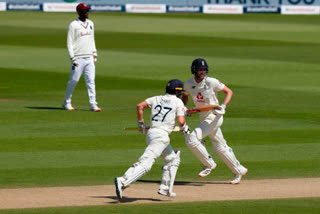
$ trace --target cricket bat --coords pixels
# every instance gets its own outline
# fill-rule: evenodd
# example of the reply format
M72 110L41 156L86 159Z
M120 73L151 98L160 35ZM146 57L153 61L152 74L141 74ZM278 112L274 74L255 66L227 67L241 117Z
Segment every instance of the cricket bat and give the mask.
M215 109L221 110L221 107L218 105L204 105L204 106L192 108L192 109L187 110L187 113L190 114L201 112L204 112L209 111Z

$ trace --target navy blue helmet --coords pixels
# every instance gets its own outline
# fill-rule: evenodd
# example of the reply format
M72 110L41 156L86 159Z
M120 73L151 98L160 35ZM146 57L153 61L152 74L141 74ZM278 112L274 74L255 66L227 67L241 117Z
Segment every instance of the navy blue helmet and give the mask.
M177 97L181 96L182 92L184 91L183 87L183 83L179 80L177 79L173 79L169 81L166 86L166 93L176 95Z
M206 61L204 61L206 60L202 58L198 58L194 60L193 61L191 67L191 73L194 74L196 73L197 69L205 68L206 69L206 73L210 72L209 71L208 65Z

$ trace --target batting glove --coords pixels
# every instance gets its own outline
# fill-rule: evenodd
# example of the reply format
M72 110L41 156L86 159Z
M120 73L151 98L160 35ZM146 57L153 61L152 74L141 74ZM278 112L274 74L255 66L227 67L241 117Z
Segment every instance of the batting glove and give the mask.
M219 106L221 107L220 111L219 109L213 109L213 113L217 115L224 115L226 111L225 110L226 106L227 105L223 104Z
M137 121L138 127L142 130L139 130L140 133L145 134L146 134L147 131L145 122L143 121L145 120L139 120Z
M190 130L188 125L186 124L185 123L183 127L181 127L182 129L182 133L185 137L190 135Z
M78 66L78 63L76 59L72 59L72 65L74 66Z

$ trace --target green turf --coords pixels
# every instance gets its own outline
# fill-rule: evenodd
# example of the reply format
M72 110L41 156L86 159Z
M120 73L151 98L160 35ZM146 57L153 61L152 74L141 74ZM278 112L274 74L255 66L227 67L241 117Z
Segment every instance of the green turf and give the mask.
M121 175L142 153L145 147L144 136L134 132L125 132L123 127L136 127L136 104L147 97L164 93L166 80L177 78L184 80L191 77L190 66L193 59L200 56L206 58L210 67L209 75L218 78L234 91L234 96L225 116L223 128L224 134L242 164L249 168L248 179L304 177L320 177L320 171L320 108L319 91L320 67L319 16L242 15L237 16L190 14L165 14L161 15L108 13L93 13L89 15L95 23L96 41L99 55L96 80L97 98L103 111L99 113L88 112L88 96L82 78L73 95L73 104L77 111L73 112L62 111L61 107L69 74L69 62L66 46L66 35L69 22L75 18L75 14L66 13L14 12L0 13L0 25L4 30L0 32L0 70L1 74L0 97L0 187L21 187L110 184L115 176ZM197 175L201 165L185 146L181 135L172 133L172 145L182 151L182 159L177 180L198 180ZM219 165L214 174L203 180L229 180L233 175L217 156L213 155ZM162 161L158 160L152 170L142 180L159 181ZM198 123L197 115L187 119L193 129ZM210 144L207 138L207 149L213 154Z
M130 213L134 214L147 213L157 213L161 214L172 213L182 214L206 213L215 213L228 214L241 213L254 214L259 213L264 214L287 213L298 214L302 213L311 214L317 214L320 210L320 199L316 198L307 198L305 199L293 199L271 200L257 200L235 201L210 202L188 203L178 203L172 204L168 203L152 204L134 204L122 205L118 204L106 206L85 207L61 208L22 209L16 210L0 210L0 213L13 214L40 214L44 213L51 214L82 214L93 213L97 214L108 213Z

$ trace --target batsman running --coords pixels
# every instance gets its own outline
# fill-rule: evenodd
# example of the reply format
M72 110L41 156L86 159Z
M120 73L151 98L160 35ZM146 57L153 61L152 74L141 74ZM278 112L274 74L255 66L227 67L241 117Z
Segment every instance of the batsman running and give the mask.
M124 189L151 170L152 166L157 158L162 157L164 158L164 162L161 183L157 194L170 197L174 197L177 195L172 191L175 178L180 162L180 151L174 151L170 144L170 140L169 136L176 124L176 119L184 134L188 133L189 129L185 122L185 106L179 98L183 91L183 84L180 80L174 79L168 82L166 88L166 94L164 95L156 96L148 98L137 105L138 128L141 128L141 132L143 133L147 132L146 140L148 145L143 154L136 163L133 164L125 173L122 177L115 177L115 183L116 193L119 200L121 201ZM143 118L144 110L148 108L151 108L150 128L146 131L146 125Z
M248 169L241 165L235 156L231 147L228 146L220 128L223 122L223 117L226 107L230 101L233 93L232 90L218 80L207 76L209 68L205 59L197 58L192 63L191 68L191 72L194 76L193 78L189 79L185 82L185 91L182 98L183 103L187 105L190 95L195 106L200 107L206 105L219 105L217 93L222 91L225 95L223 103L220 105L221 109L213 109L212 111L202 112L199 113L200 119L200 123L190 135L185 135L187 146L199 160L200 160L204 167L202 171L197 175L200 177L204 177L210 174L211 170L215 169L217 165L207 151L205 146L201 142L207 135L211 140L214 152L218 155L231 170L234 174L234 178L229 184L239 184L243 176L247 173Z
M101 110L97 105L96 99L95 80L95 64L97 60L97 52L95 44L94 33L94 25L92 21L88 19L90 7L83 3L77 4L76 10L79 16L78 18L70 23L68 32L67 41L67 46L71 63L70 79L69 80L67 86L65 98L62 106L66 110L72 111L75 110L71 104L71 100L72 94L82 74L84 74L85 81L89 96L90 110L96 112L100 112Z

